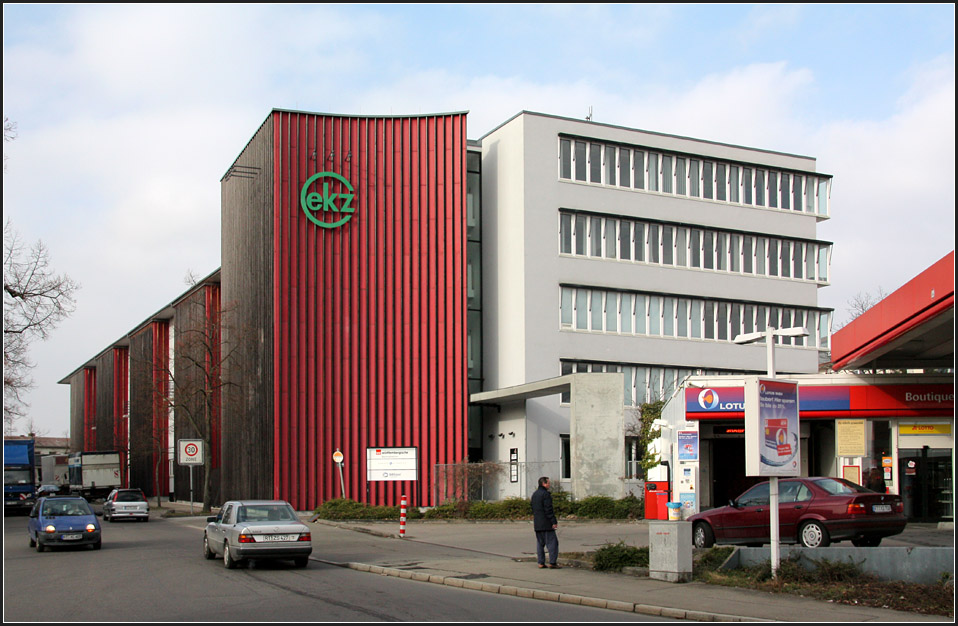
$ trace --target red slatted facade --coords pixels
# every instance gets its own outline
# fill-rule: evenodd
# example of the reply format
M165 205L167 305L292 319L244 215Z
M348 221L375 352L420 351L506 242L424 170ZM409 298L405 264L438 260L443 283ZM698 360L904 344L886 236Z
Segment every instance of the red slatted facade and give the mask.
M207 328L207 336L212 338L206 366L212 380L217 381L211 393L212 397L212 415L210 419L211 463L211 468L215 469L219 468L220 458L221 387L218 382L222 380L221 345L221 288L219 284L211 283L204 285L205 313Z
M396 505L405 493L414 505L432 505L432 467L466 459L466 378L465 201L466 115L458 114L412 117L346 117L275 111L272 115L273 151L273 433L273 492L302 511L341 494L338 474L331 458L338 447L345 456L346 497L370 503ZM346 178L354 188L356 212L348 223L336 229L323 229L309 221L300 206L300 189L309 177L320 172L334 172ZM365 448L379 446L417 447L420 480L405 482L366 481Z
M111 448L119 451L121 455L121 481L122 486L128 486L127 455L129 440L128 424L129 386L129 350L127 346L114 347L112 351L113 361L113 438L114 444Z

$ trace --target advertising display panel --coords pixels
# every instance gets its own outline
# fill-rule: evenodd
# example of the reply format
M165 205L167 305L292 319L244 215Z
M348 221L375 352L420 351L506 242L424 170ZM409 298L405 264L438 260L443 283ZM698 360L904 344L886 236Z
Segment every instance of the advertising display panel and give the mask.
M765 477L799 476L801 470L800 455L798 382L756 377L745 381L746 475Z

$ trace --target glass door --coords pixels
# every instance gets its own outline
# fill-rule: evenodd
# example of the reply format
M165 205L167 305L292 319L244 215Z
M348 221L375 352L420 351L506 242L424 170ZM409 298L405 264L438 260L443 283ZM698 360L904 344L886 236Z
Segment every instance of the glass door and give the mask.
M952 477L952 449L934 449L926 446L922 448L899 448L898 468L900 491L904 504L904 512L909 521L926 522L953 519L954 513Z

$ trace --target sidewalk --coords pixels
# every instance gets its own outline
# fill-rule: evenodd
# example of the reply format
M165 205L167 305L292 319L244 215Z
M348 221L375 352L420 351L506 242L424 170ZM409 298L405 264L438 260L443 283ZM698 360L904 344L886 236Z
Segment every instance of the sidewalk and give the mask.
M560 570L538 569L535 562L533 533L529 522L407 522L404 539L399 539L399 522L332 522L320 520L310 525L326 527L326 532L359 531L371 537L373 552L361 560L335 561L315 552L312 558L361 571L483 591L641 613L655 616L703 621L899 622L904 621L952 622L949 618L832 603L783 594L777 594L698 583L670 583L645 577L601 572L566 566ZM624 540L634 545L647 545L648 527L646 522L574 522L559 524L560 553L593 551L605 544Z
M319 521L308 523L313 529L313 560L354 570L486 592L640 613L657 617L709 621L886 622L953 622L945 617L831 603L785 594L778 594L699 583L671 583L642 576L602 572L576 567L560 558L561 570L538 569L535 559L535 542L531 522L407 521L404 538L399 538L399 521L383 522ZM591 552L606 544L621 541L634 545L648 545L648 524L644 521L601 522L578 521L561 523L558 532L561 553ZM937 529L932 525L915 525L915 535L904 539L919 544L954 545L954 529ZM176 511L189 511L189 502L163 503ZM309 513L300 513L304 520L310 519Z

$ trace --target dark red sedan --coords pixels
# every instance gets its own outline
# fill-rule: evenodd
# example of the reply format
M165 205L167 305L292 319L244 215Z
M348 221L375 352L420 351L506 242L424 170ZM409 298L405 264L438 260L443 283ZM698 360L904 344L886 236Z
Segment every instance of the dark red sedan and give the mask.
M878 546L883 538L901 533L906 525L902 501L899 495L878 493L843 479L825 477L779 478L779 502L780 542L797 543L810 548L827 546L833 542L850 540L854 546ZM716 544L762 545L770 542L770 494L768 481L752 487L728 505L696 514L687 519L693 524L693 542L696 547L706 548Z

